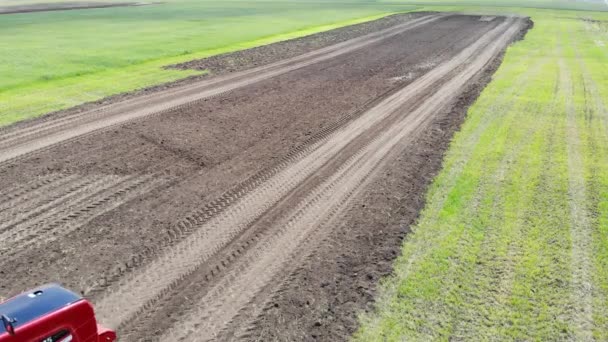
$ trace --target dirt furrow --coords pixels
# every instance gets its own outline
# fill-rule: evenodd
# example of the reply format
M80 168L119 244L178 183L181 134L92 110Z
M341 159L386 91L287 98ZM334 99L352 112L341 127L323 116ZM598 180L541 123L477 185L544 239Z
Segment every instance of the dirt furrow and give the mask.
M35 124L31 127L19 128L14 132L4 132L0 147L0 163L4 163L22 155L99 130L158 113L175 107L184 106L196 101L213 96L219 95L231 90L242 87L326 60L365 47L382 40L419 26L424 25L439 19L440 15L425 16L391 28L354 39L283 61L206 81L127 101L91 112L80 113L73 116L43 122L38 128Z

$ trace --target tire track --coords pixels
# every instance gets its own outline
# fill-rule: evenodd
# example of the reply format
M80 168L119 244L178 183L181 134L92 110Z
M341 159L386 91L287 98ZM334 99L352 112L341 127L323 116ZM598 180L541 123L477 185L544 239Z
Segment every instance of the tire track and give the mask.
M29 202L34 201L39 198L40 193L51 192L56 188L67 182L72 178L77 176L68 174L52 173L40 177L34 181L23 185L14 187L3 194L0 200L0 221L4 221L4 217L2 213L7 210L20 205L25 202Z
M69 183L64 185L64 188L57 192L51 193L35 202L33 208L24 207L23 209L18 207L13 209L18 213L7 220L0 223L0 242L10 241L10 232L16 227L31 220L42 220L48 215L52 215L54 210L65 207L77 202L86 196L88 192L98 187L102 186L106 179L95 177L73 177Z
M364 186L374 171L381 168L386 157L398 144L418 130L440 109L456 97L461 87L483 67L494 54L483 54L480 58L468 68L445 85L423 105L396 124L391 126L381 135L377 137L340 167L328 180L309 195L299 206L286 222L276 224L280 228L274 236L249 249L244 257L235 264L233 269L196 304L192 305L195 309L158 340L197 341L214 339L231 320L278 274L306 239L317 229L330 222ZM509 29L502 38L510 37ZM495 43L495 47L503 46ZM498 52L491 47L492 52Z
M315 143L304 156L251 191L234 200L234 204L212 217L189 237L132 276L122 280L109 288L105 296L98 301L96 305L100 318L110 326L120 326L154 304L156 300L217 253L263 214L335 156L354 140L375 125L380 123L397 110L406 102L430 89L439 80L473 56L477 56L475 63L470 65L456 77L448 82L442 89L453 89L449 91L436 93L429 102L436 106L444 105L457 91L462 84L472 77L494 56L498 53L520 28L512 18L498 27L492 30L451 60L434 69L400 91L387 98L378 105L333 134L323 143ZM416 121L407 123L415 126L419 125L429 116L418 113ZM394 128L390 130L394 137L404 137ZM402 125L395 125L403 131L409 131ZM489 43L489 48L483 49ZM483 52L478 55L480 48Z
M567 158L569 182L568 188L571 217L571 230L572 286L574 310L573 321L576 329L575 333L578 340L593 341L593 305L592 301L593 285L591 278L592 258L590 253L593 249L591 238L592 234L591 215L587 207L588 203L586 184L584 174L585 166L581 156L580 147L581 143L578 131L578 125L576 117L576 109L573 102L574 93L570 71L564 61L560 58L559 62L560 74L560 88L565 101L566 119Z
M60 189L59 193L53 187L49 191L28 193L33 199L30 210L26 211L27 206L20 206L13 209L23 214L17 216L0 226L0 253L5 257L10 257L22 252L33 245L53 241L81 227L92 219L117 207L123 203L148 191L163 183L165 179L154 174L141 176L102 176L80 177L76 175L58 176L58 182L45 184L53 184Z
M227 274L195 306L196 310L186 314L183 323L178 324L158 339L163 340L168 337L176 341L191 340L203 341L214 339L241 309L254 298L255 294L268 284L281 269L292 260L295 252L320 226L319 221L327 224L344 206L353 195L357 192L365 179L361 177L348 178L347 174L360 165L360 154L354 157L336 174L332 180L313 193L301 206L291 218L274 234L261 242L254 248L249 248L243 257L234 265L232 270ZM366 174L365 170L359 169L359 176ZM349 182L351 186L344 186Z
M152 174L143 176L103 177L100 181L104 186L94 188L83 196L75 196L70 205L66 205L56 209L42 218L34 220L34 222L27 222L10 231L5 239L11 242L0 248L0 252L7 256L12 256L32 247L32 246L51 242L56 240L83 226L92 219L112 210L125 202L142 194L162 184L165 180Z
M225 93L232 90L267 79L365 47L406 31L440 19L443 15L432 15L419 18L393 27L321 49L283 61L237 73L208 80L125 101L114 105L105 106L98 109L52 120L47 120L29 127L19 128L12 132L5 132L0 139L0 164L8 162L26 154L47 148L51 146L85 136L94 132L123 124L129 121L160 113L169 109L192 105L196 101Z

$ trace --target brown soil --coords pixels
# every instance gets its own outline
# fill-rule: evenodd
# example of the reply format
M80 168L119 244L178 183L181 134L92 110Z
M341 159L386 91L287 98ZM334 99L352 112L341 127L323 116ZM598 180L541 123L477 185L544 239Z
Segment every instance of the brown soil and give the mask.
M0 6L0 15L5 14L27 13L34 12L61 11L67 10L90 9L114 7L137 6L151 5L158 3L142 2L124 2L118 3L96 2L59 2L55 3L43 3L22 5L4 6Z
M380 19L340 28L289 40L279 42L249 49L213 56L207 58L195 60L171 66L168 68L204 70L209 72L207 76L223 74L248 69L256 66L268 64L341 42L394 26L407 20L431 14L431 12L416 12L390 15Z
M102 321L118 328L124 340L152 340L166 332L198 331L201 335L183 337L187 340L252 338L288 340L320 337L326 340L344 339L355 327L355 313L370 301L375 281L389 270L400 240L420 208L426 184L439 167L442 152L468 105L485 84L499 60L495 57L521 27L522 20L479 21L480 17L455 15L444 17L351 52L148 117L54 145L0 165L0 264L0 295L11 294L44 282L57 281L92 298ZM271 60L283 49L286 57L299 48L272 47ZM464 91L461 83L473 80ZM489 70L483 58L493 61ZM306 318L293 319L306 311Z

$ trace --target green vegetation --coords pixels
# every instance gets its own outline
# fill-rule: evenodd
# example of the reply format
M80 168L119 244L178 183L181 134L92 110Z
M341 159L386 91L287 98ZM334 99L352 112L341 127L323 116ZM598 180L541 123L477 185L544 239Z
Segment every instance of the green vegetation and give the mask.
M6 124L115 94L182 78L200 73L195 71L166 70L164 66L194 59L292 38L351 24L376 19L390 12L410 10L416 6L386 4L293 2L282 1L268 2L176 0L154 5L147 6L44 12L4 15L0 16L0 117L0 125ZM0 0L0 6L15 5L15 0Z
M394 275L383 282L375 313L362 317L362 326L354 338L359 341L497 340L545 341L566 340L608 340L608 171L608 13L513 9L508 11L532 15L535 25L524 40L510 47L494 79L471 108L462 130L457 133L445 158L443 169L428 191L426 207L395 264Z

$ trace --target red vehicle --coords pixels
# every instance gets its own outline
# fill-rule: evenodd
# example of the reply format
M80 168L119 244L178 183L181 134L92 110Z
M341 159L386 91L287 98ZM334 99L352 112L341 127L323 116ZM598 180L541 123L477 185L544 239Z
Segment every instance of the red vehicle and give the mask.
M0 342L111 342L116 340L116 333L97 324L92 305L86 300L80 296L56 284L50 284L16 296L0 304L0 315L1 319L0 330Z

